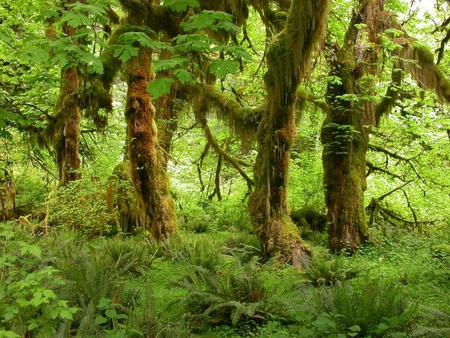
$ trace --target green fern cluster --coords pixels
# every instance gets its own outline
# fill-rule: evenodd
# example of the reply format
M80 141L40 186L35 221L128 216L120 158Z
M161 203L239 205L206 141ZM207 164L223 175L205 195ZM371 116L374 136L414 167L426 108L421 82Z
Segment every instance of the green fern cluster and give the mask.
M186 297L182 300L189 317L193 319L195 323L211 326L215 326L225 324L230 324L235 326L249 320L258 321L265 321L268 315L266 311L266 303L268 296L262 280L259 276L258 266L255 260L242 265L239 261L235 262L230 270L223 272L213 272L202 267L198 266L191 266L187 269L190 271L189 279L174 282L175 285L184 289L187 291Z
M328 256L318 253L313 256L306 269L304 275L306 279L316 286L323 285L332 285L342 281L356 277L357 271L346 266L345 258L337 255L326 257Z
M330 288L322 288L318 294L318 303L320 311L325 312L335 317L339 317L339 327L341 331L356 325L360 328L359 336L364 336L381 337L394 332L405 332L412 323L417 313L417 306L409 304L402 290L402 285L394 281L383 281L379 279L366 279L364 283L358 287L353 287L346 283L338 283Z
M197 235L194 237L176 238L170 239L165 243L162 244L162 248L165 252L166 256L176 262L185 265L200 266L210 271L216 271L223 262L223 260L220 254L221 244L219 241L212 239L207 236Z

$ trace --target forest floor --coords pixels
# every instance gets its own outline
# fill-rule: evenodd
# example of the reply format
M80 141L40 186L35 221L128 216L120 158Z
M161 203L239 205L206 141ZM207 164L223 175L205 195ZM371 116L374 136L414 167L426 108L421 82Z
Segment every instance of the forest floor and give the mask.
M223 231L207 230L204 234L181 230L178 235L159 245L145 236L130 237L122 236L89 239L78 232L65 230L53 231L45 236L30 235L29 229L9 228L4 226L0 248L7 248L14 240L17 245L16 267L3 265L1 279L9 285L16 283L18 274L54 291L58 298L49 301L66 300L73 310L73 316L59 317L40 321L34 330L50 326L62 337L250 337L448 337L450 333L450 233L449 229L430 229L424 234L388 227L372 230L371 244L365 245L353 256L331 256L326 249L326 233L313 233L308 240L314 252L307 269L298 270L275 259L263 263L258 259L259 243L251 233L242 229ZM15 297L5 297L9 291L0 287L0 302L4 319L0 326L0 336L3 329L21 333L19 322L29 323L46 303L16 306L18 312L11 309ZM47 279L25 275L49 266L56 268ZM26 245L39 247L43 254L29 256L33 249L23 250ZM2 250L2 264L9 261L6 250ZM32 286L24 286L30 288L31 295L36 293ZM46 337L43 332L32 336ZM62 283L51 283L62 278Z

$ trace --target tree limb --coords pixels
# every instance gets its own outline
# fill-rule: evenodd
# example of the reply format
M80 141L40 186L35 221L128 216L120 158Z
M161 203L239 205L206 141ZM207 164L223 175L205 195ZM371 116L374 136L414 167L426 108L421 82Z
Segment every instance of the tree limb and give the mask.
M207 139L209 144L213 147L216 153L223 156L223 158L233 166L245 180L247 183L248 189L251 190L254 183L253 181L245 172L240 166L237 160L235 159L220 147L215 138L212 134L205 118L202 122L202 127L204 131L206 139Z

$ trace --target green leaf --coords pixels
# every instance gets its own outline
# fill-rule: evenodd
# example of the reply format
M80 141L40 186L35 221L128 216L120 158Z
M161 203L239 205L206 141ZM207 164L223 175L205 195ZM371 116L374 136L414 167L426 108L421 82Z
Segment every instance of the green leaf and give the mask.
M56 299L56 295L53 290L47 289L46 289L42 291L43 296L50 299Z
M118 57L121 61L125 63L133 57L138 55L139 51L139 48L128 45L117 45L112 47L114 57Z
M55 55L52 61L55 64L62 68L63 68L68 65L69 61L68 60L67 55L66 55L62 53L59 53Z
M354 332L360 332L361 330L360 326L359 325L356 325L352 326L348 329Z
M239 64L237 61L231 60L224 60L220 59L218 60L214 60L212 63L210 67L210 71L221 79L225 78L228 74L233 73L237 73L239 70Z
M194 75L190 72L184 69L176 69L173 75L178 79L179 79L182 84L188 83L189 84L193 84L195 83L195 79Z
M189 61L189 59L184 57L180 57L178 56L176 57L172 57L168 59L162 60L155 60L153 64L155 72L161 72L161 71L173 69L179 67L184 67L184 64Z
M197 0L164 0L164 5L168 6L172 11L179 12L187 10L189 7L193 8L197 8L200 6Z
M69 26L74 27L78 27L82 26L89 25L92 23L92 19L82 13L78 13L73 11L69 11L64 14L61 20L62 23L67 23Z
M109 309L105 311L105 315L109 318L114 319L117 317L117 313L115 309Z
M77 2L73 4L68 5L75 12L83 13L99 17L108 15L107 14L108 6L106 2L98 1L92 2L94 1L90 1L90 2L91 3L87 4L81 2Z
M190 34L188 35L179 35L173 39L176 44L176 49L183 53L185 51L190 52L194 52L209 53L211 49L211 45L212 46L220 44L215 40L208 37L202 34Z
M220 46L213 47L210 52L225 53L231 55L236 58L241 58L250 61L252 60L252 56L246 51L244 47L240 46L218 45Z
M181 23L181 26L185 32L193 32L201 30L214 30L212 31L224 30L230 32L237 33L241 30L239 27L233 24L233 16L227 13L218 11L206 11L206 10L198 14L190 16L187 22Z
M376 329L373 331L378 334L383 334L385 332L389 329L389 325L388 325L385 323L382 323L378 324Z
M147 91L152 95L153 99L156 99L164 95L166 95L170 93L171 85L174 81L173 79L169 78L159 78L154 81L148 84Z
M12 331L10 331L0 330L0 337L11 338L21 338L21 336Z
M63 319L69 320L73 320L73 316L71 311L68 309L63 309L59 312L59 316Z
M145 47L155 49L166 49L168 45L166 43L155 40L153 40L148 36L148 32L125 32L127 33L122 33L118 39L118 42L126 44L132 45L136 43L143 47Z
M103 297L99 300L99 305L98 303L97 308L102 309L103 309L110 305L111 304L111 300Z
M0 41L2 41L8 44L11 44L14 40L13 35L14 37L13 32L10 28L4 27L0 27Z
M40 247L36 245L31 245L25 242L21 241L17 242L19 243L21 255L28 253L40 259L41 257L42 251Z
M305 327L302 327L298 332L298 337L306 338L307 337L314 337L316 336L313 330Z
M95 320L94 323L94 325L100 325L105 324L108 320L107 318L100 315L98 315Z

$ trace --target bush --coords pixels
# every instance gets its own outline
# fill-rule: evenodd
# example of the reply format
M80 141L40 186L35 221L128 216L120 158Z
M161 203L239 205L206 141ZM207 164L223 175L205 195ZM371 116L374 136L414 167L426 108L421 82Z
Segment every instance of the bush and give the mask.
M0 336L11 337L21 337L35 335L51 336L56 333L56 329L61 323L72 320L74 315L79 309L69 306L67 301L59 298L56 291L66 284L60 272L52 266L42 266L41 261L42 250L39 246L15 239L13 228L10 224L0 224Z
M417 306L410 305L402 291L401 284L394 281L383 281L379 279L368 279L358 288L352 288L348 283L338 283L330 288L322 288L319 294L319 307L321 311L339 318L339 322L338 329L342 332L356 326L358 327L358 336L364 336L381 337L389 334L406 332L417 312Z
M49 201L50 205L49 221L51 225L79 230L91 237L110 233L119 229L112 229L112 224L115 224L116 215L109 212L105 196L106 186L104 182L86 179L81 179L69 183L59 189Z

